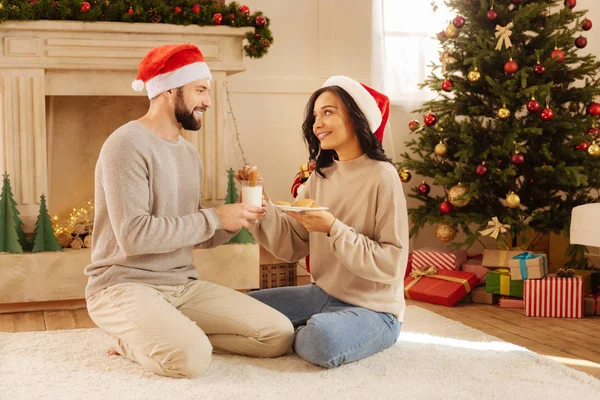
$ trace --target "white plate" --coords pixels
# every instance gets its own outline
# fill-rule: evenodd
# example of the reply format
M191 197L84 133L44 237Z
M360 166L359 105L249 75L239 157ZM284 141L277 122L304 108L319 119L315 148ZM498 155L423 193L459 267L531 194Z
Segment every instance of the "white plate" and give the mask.
M330 209L327 207L303 207L289 206L275 205L273 206L283 211L286 211L303 213L307 211L324 211Z

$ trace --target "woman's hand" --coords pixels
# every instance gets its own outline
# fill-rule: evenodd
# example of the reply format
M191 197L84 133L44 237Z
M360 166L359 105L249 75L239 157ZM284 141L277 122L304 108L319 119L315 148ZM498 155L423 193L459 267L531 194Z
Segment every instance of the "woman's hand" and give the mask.
M296 220L301 223L308 232L321 232L329 234L332 226L336 219L332 214L326 211L306 211L304 215L298 212L293 212L285 211L285 213L289 215Z

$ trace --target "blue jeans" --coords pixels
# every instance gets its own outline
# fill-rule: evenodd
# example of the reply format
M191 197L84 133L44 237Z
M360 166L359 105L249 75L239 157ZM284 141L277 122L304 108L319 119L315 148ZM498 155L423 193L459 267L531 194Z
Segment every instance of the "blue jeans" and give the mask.
M363 359L387 348L396 343L402 324L392 314L374 311L346 303L329 295L317 285L306 285L297 287L285 287L261 290L249 293L248 295L272 307L288 317L296 328L293 348L298 356L311 363L327 368L333 368L343 364Z

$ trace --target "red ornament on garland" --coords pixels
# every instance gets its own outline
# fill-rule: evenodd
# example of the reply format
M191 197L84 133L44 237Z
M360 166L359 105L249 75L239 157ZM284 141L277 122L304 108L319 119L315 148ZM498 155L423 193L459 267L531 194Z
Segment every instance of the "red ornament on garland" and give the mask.
M249 16L250 12L250 10L248 6L246 5L241 5L237 10L245 16Z
M446 215L452 212L453 207L451 203L445 200L441 203L440 204L439 209L441 214Z
M265 25L266 24L266 20L265 17L261 16L257 16L255 20L255 24L257 27L261 27Z
M557 48L556 48L552 51L551 55L551 59L559 63L563 62L564 60L565 55L563 51Z
M176 14L178 14L182 12L182 11L181 7L177 6L176 5L173 9L173 12ZM193 12L193 8L192 6L192 10Z
M418 190L421 195L425 195L429 194L430 190L430 186L424 182L420 185L419 184Z
M534 98L532 98L527 104L527 110L531 113L536 113L540 111L541 107L540 103Z
M575 149L581 151L587 151L590 145L590 144L587 140L583 140L581 143L575 146Z
M81 5L80 10L80 12L84 13L90 10L91 8L91 6L89 2L84 1Z
M593 136L597 138L600 136L600 130L597 128L593 127L588 130L587 134Z
M582 25L582 29L585 31L589 31L592 27L593 26L592 21L586 18L583 22Z
M475 171L478 176L485 176L487 173L487 167L485 166L485 162L483 162L483 163L477 166Z
M132 7L130 7L128 11L126 12L130 15L134 14L134 11Z
M576 6L577 2L576 0L564 0L564 5L572 9Z
M438 40L440 40L442 42L446 40L447 39L447 35L446 35L445 31L440 31L437 35Z
M213 16L213 20L216 26L217 25L221 25L223 18L222 14L219 13L215 13Z
M490 9L486 14L488 20L492 21L494 20L498 17L498 13L493 9Z
M539 75L543 75L546 71L546 67L542 64L538 62L534 67L534 70L535 74Z
M465 18L459 15L454 18L452 24L453 22L454 27L458 28L459 29L463 27L465 23Z
M525 161L525 157L520 153L516 153L511 156L511 162L514 166L518 167L522 165Z
M196 14L199 14L201 10L201 8L199 4L194 4L191 9L192 12ZM214 16L213 17L214 19Z
M587 108L587 114L589 115L596 116L600 115L600 104L595 102L593 102L589 104Z
M587 40L585 37L581 36L579 36L575 41L575 46L580 49L586 47L587 45Z
M419 121L415 119L414 119L409 122L408 126L410 130L411 131L413 132L419 129L420 125Z
M511 58L504 64L504 70L506 74L512 75L516 73L518 71L519 67L517 63Z
M453 82L451 80L447 79L442 83L442 89L447 92L450 92L453 86Z
M545 121L549 121L553 119L554 117L554 112L549 108L547 107L541 112L540 117Z
M424 122L427 126L431 126L435 125L437 121L437 117L432 113L427 113L424 118Z

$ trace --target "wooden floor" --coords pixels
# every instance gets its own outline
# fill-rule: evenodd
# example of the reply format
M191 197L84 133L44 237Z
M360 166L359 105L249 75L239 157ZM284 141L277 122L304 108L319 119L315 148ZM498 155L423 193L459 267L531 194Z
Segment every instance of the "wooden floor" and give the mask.
M590 317L582 319L530 318L524 316L521 310L500 308L496 306L475 304L460 304L451 308L407 300L409 305L415 305L434 312L509 342L526 348L539 354L547 356L570 367L583 371L600 379L600 317ZM90 328L96 327L87 314L84 301L66 302L41 305L20 305L21 312L12 312L5 306L0 307L0 332L17 332ZM300 279L299 284L310 283L305 279ZM34 309L44 308L43 312Z

